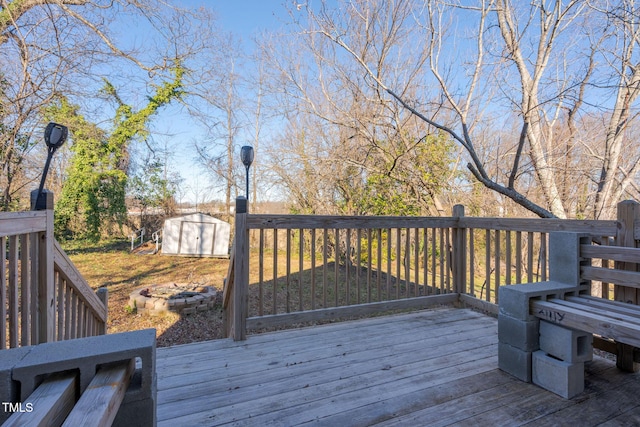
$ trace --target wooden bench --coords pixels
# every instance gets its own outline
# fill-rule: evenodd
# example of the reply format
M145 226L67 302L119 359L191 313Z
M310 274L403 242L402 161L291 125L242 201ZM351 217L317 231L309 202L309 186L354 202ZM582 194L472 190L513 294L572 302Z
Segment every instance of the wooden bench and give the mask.
M532 299L530 303L530 313L543 320L574 329L594 334L594 347L616 354L618 368L626 371L637 372L640 365L640 309L638 297L640 289L640 248L594 245L589 237L572 233L561 233L563 239L578 239L578 244L580 269L579 274L579 291L574 295L544 300ZM593 281L601 282L600 297L589 295ZM613 294L614 300L607 299L610 295L610 285L614 285Z
M4 422L8 425L108 425L132 427L151 427L157 424L156 407L157 392L155 366L156 332L153 328L135 331L53 342L5 350L0 358L0 399L4 407L0 414L0 423Z
M19 411L13 413L3 426L63 426L67 427L78 426L111 426L124 397L135 369L135 359L127 361L101 366L82 395L77 400L78 390L78 380L76 372L54 374L43 381L21 405Z

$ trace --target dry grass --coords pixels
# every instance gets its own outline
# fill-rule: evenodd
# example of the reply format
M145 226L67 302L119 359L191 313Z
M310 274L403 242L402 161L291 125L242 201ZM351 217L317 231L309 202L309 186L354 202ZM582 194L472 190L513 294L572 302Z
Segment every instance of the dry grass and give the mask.
M77 242L72 245L65 245L65 250L83 276L94 290L104 285L109 291L109 309L108 332L112 333L156 327L159 347L211 339L222 338L222 312L220 306L210 311L182 317L173 313L157 315L141 314L133 312L128 306L130 293L136 289L160 283L196 283L222 290L223 280L228 268L228 259L192 258L156 255L138 255L130 253L129 241L114 241L98 246L83 242Z

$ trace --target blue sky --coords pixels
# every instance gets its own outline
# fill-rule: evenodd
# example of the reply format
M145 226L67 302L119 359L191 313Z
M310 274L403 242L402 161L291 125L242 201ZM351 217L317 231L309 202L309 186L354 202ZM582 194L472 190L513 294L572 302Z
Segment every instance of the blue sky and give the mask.
M216 12L218 22L224 30L229 31L242 39L249 50L252 45L251 41L253 35L265 30L277 30L289 19L284 0L177 0L177 4L189 8L208 7ZM179 201L195 203L196 197L200 203L203 199L222 199L223 195L219 194L209 197L204 193L209 184L210 177L203 173L197 165L194 159L196 155L193 143L197 136L193 131L193 127L183 120L176 120L176 108L167 107L157 117L152 126L160 132L174 135L172 139L161 135L155 139L161 144L166 140L172 141L167 145L176 144L168 160L169 168L179 173L184 180L178 195Z

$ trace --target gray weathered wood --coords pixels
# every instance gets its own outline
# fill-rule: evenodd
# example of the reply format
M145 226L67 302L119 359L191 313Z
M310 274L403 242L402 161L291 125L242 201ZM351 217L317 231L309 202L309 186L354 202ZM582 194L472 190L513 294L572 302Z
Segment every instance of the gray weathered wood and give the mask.
M497 320L471 310L440 308L432 310L253 335L243 342L221 340L158 349L158 425L173 427L179 425L338 425L359 426L382 425L554 425L559 424L598 425L606 421L614 408L601 404L615 397L616 407L631 411L640 405L636 397L640 374L620 375L612 362L597 357L588 365L586 390L579 399L568 401L532 384L521 382L497 369ZM554 414L565 411L566 417L560 418ZM596 399L602 403L594 406L591 402Z
M586 310L585 307L571 307L562 303L563 300L552 299L548 301L541 301L535 300L531 301L531 314L550 322L579 330L591 332L617 341L635 346L640 348L640 325L623 320L617 317L611 317L604 313L598 313L593 310Z
M6 427L11 426L32 426L36 427L55 426L60 426L72 409L76 401L76 383L77 379L74 373L61 374L54 375L48 378L34 390L32 394L22 403L23 412L16 412L2 425ZM30 407L26 407L29 403Z
M45 231L47 226L47 211L27 211L25 212L3 212L0 218L0 236L7 236L27 234Z
M102 427L107 427L111 425L116 416L135 369L135 362L133 358L129 361L100 368L64 422L63 427L89 426Z
M92 313L102 322L106 322L107 318L107 308L83 277L61 247L59 243L55 240L54 245L54 260L56 271L68 284L74 291L82 303L89 307Z

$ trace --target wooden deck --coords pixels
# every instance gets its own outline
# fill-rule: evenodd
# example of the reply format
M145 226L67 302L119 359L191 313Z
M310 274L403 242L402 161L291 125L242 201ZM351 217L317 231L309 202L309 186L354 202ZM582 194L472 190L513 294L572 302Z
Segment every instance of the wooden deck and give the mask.
M497 369L497 320L466 309L440 308L431 310L251 336L244 342L221 340L157 349L158 426L211 426L220 425L275 426L313 425L334 426L363 426L532 425L539 426L640 425L640 374L625 374L615 369L615 363L597 357L587 365L586 391L572 400L565 400L534 385L523 383Z

